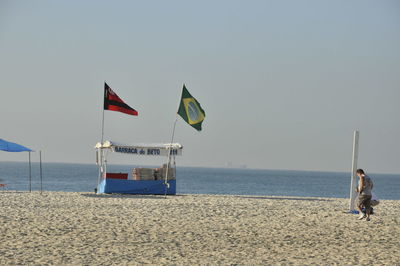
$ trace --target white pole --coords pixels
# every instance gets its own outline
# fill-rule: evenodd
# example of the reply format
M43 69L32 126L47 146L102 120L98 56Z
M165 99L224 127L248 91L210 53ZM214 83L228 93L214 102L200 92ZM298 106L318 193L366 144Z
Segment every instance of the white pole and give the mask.
M354 130L353 145L352 168L350 194L350 198L349 211L351 212L355 212L355 201L357 194L356 190L357 182L357 178L356 174L358 158L358 151L359 143L358 145L359 139L359 132L357 129L355 132Z
M39 151L40 161L40 193L42 194L43 187L42 184L42 158L41 153L42 155L41 151Z
M104 152L103 144L101 144L101 146L97 151L99 170L98 180L96 188L96 193L99 193L99 186L106 171L105 151Z
M32 191L31 178L32 175L31 174L32 170L31 172L31 153L29 150L28 154L29 152L29 192L30 192Z
M101 177L104 177L104 179L107 172L107 150L104 150L103 148L103 156L102 154L103 158L103 176Z

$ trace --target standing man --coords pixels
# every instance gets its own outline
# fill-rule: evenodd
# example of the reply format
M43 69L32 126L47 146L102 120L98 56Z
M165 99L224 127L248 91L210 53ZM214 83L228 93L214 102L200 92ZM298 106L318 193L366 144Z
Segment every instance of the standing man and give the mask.
M371 203L372 193L373 183L370 177L366 175L363 169L359 169L355 172L359 178L359 185L357 188L357 192L359 193L358 202L357 206L359 210L361 215L358 219L361 220L365 218L366 218L367 221L370 221ZM363 214L362 209L364 205L366 214Z

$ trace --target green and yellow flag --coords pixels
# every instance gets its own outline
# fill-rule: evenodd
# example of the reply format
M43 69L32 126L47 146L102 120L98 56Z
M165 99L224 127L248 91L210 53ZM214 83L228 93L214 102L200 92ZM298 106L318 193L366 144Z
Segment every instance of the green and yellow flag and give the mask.
M202 123L205 117L205 113L203 109L201 108L200 104L188 91L185 86L184 84L183 87L180 105L178 111L178 113L186 122L197 130L200 131L202 130Z

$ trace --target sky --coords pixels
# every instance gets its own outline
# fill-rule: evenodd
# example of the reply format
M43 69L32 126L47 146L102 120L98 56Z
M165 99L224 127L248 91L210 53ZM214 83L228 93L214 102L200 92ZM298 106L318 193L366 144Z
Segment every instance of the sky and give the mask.
M183 156L176 158L179 166L218 167L242 167L246 168L351 172L353 130L360 130L358 166L375 173L400 173L400 1L237 1L233 0L205 1L77 1L38 1L0 0L0 138L19 143L41 152L44 162L95 163L95 144L100 141L103 109L103 93L105 81L124 101L140 113L137 117L110 111L105 111L105 139L126 143L141 143L170 142L183 84L201 104L206 113L202 131L198 132L178 117L174 139L183 145ZM162 164L164 159L111 155L108 162L130 164ZM0 161L25 161L28 155L0 152ZM39 160L36 152L32 160Z

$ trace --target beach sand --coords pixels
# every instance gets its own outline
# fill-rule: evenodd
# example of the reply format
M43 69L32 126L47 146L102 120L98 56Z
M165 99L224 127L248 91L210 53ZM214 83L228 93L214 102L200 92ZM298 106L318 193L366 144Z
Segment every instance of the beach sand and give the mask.
M370 222L357 220L358 215L345 213L348 207L348 199L283 197L254 196L189 195L164 196L98 195L91 193L47 192L24 192L0 191L0 235L0 265L33 265L47 264L56 265L134 265L139 264L192 265L196 264L227 265L296 265L313 264L364 265L375 264L400 265L400 219L398 214L400 210L400 201L384 200L377 206Z

